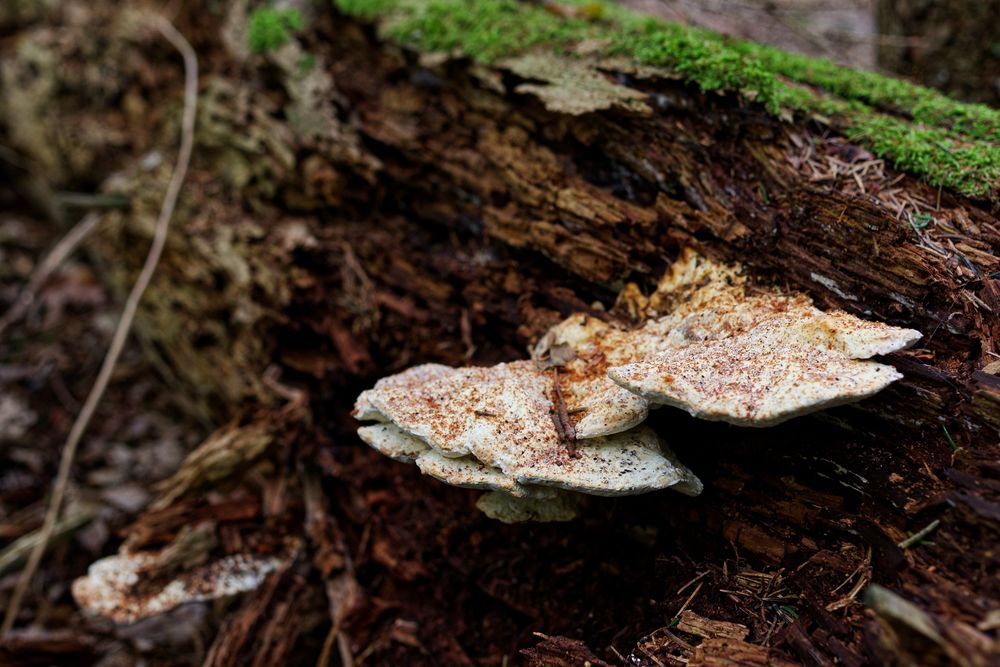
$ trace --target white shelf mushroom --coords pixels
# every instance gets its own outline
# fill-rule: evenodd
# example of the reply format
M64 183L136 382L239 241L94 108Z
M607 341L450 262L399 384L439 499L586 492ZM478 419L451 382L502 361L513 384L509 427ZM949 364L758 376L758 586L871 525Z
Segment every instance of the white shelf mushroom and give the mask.
M364 391L356 401L353 416L360 421L386 421L385 417L370 404L369 397L374 390L397 389L405 391L409 387L414 387L427 381L445 376L453 372L453 368L440 364L422 364L408 369L400 373L380 379L372 390Z
M371 390L366 400L404 433L421 440L444 457L472 457L520 483L545 485L597 495L620 495L642 493L683 483L689 473L674 462L671 453L663 447L653 432L645 428L580 442L575 447L560 434L553 416L558 410L552 398L556 373L539 369L533 361L518 361L495 366L455 369L452 373L413 386L387 385Z
M702 485L649 427L641 426L651 405L669 405L687 410L696 417L748 426L768 426L804 414L871 396L902 376L892 367L865 359L910 347L920 336L919 332L861 320L845 313L823 313L805 295L748 294L747 282L739 266L722 266L685 251L643 306L653 318L631 331L578 312L551 329L532 350L532 361L517 361L489 367L450 368L430 363L381 380L358 398L354 414L359 420L382 422L358 430L364 441L391 458L416 464L425 473L452 485L490 490L480 501L480 509L499 520L562 520L573 517L580 506L576 494L615 496L637 494L667 488L697 496Z
M179 574L167 581L158 581L149 574L158 568L161 552L130 552L123 550L119 554L101 559L91 564L86 575L75 580L72 585L72 594L77 603L87 612L107 618L117 623L130 623L165 612L187 603L221 598L256 589L270 573L281 565L282 560L276 557L234 554Z
M559 370L555 373L576 437L582 440L615 434L630 429L644 421L648 414L648 403L642 398L616 384L607 377L607 368L655 353L658 338L635 336L589 315L578 313L552 328L537 344L532 353L532 357L544 365L551 364ZM650 349L636 349L647 343Z
M657 359L609 369L609 376L624 387L635 392L652 403L678 407L701 419L727 422L744 426L770 426L801 415L860 400L875 394L902 376L891 366L868 361L853 360L837 352L777 336L772 332L753 332L739 336L693 345L661 354Z
M467 488L502 491L516 497L543 496L554 496L554 490L522 485L498 469L486 465L470 456L447 457L432 449L423 441L407 433L391 423L381 423L358 428L358 433L363 441L381 453L400 462L415 463L422 472L451 485Z
M650 330L660 331L667 343L654 354L608 370L609 378L653 404L678 407L701 419L724 421L743 426L771 426L795 417L867 398L903 376L892 367L863 359L908 348L922 336L918 331L867 321L843 312L826 313L816 308L808 297L771 294L747 296L744 281L734 280L731 267L718 267L701 259L695 272L701 284L671 314L642 327L635 335ZM674 283L670 289L684 289L684 283Z
M580 493L595 495L627 495L671 487L693 496L701 491L700 483L648 427L636 428L623 433L573 442L560 427L556 370L543 370L534 361L519 361L486 368L476 367L427 372L420 367L383 380L360 396L354 413L380 423L359 428L361 438L378 451L399 461L414 462L423 472L451 485L489 490L504 494L503 503L495 497L483 501L484 511L505 521L530 515L535 520L564 520L575 514L580 503L564 496ZM617 387L605 378L606 385Z

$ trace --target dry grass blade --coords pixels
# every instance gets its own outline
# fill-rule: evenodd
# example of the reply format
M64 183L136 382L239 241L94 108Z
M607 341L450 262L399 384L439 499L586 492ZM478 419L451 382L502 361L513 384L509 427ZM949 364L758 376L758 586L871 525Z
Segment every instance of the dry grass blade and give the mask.
M157 221L153 241L141 271L128 297L110 345L94 384L72 428L64 446L56 479L39 540L30 554L9 602L0 635L6 634L15 623L23 597L38 567L57 522L61 506L67 489L70 471L78 445L108 385L129 333L140 301L154 274L165 244L170 221L185 178L193 149L196 112L198 76L197 56L190 44L167 19L157 16L151 20L163 37L181 53L184 62L185 78L181 141L176 164Z
M13 304L0 320L0 337L9 326L22 318L33 304L37 294L55 270L69 257L82 242L96 227L101 218L98 214L92 212L82 218L52 249L40 264Z

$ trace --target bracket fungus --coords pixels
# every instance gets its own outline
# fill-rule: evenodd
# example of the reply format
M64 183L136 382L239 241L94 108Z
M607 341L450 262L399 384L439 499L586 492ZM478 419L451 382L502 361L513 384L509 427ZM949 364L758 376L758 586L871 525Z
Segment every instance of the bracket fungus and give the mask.
M386 421L386 418L371 405L369 398L374 391L393 389L405 391L424 382L442 377L451 373L453 368L440 364L422 364L408 369L400 373L379 380L373 389L363 392L356 401L353 414L356 419L363 421Z
M579 503L568 496L579 493L606 496L636 494L670 487L693 496L702 490L697 478L678 462L670 450L650 428L641 427L576 443L567 433L565 405L559 405L558 373L527 360L482 367L452 369L448 372L418 367L381 381L358 398L355 416L380 423L359 428L359 435L367 444L396 460L415 463L424 473L456 486L492 490L480 504L484 512L502 520L563 520L574 517Z
M662 333L667 344L655 354L607 370L610 379L653 404L678 407L701 419L724 421L743 426L771 426L794 417L870 397L903 376L891 366L867 360L871 357L901 350L913 345L922 335L917 331L866 321L846 313L819 311L805 295L786 296L775 293L749 295L745 281L733 267L722 267L688 252L679 260L684 269L672 272L666 288L661 282L660 295L684 292L686 297L669 315L647 324L638 331L652 328Z
M486 465L472 456L448 457L431 448L423 441L387 422L358 428L358 433L362 440L381 453L401 462L415 463L422 473L454 486L491 491L482 496L477 506L487 516L508 523L528 521L563 521L575 518L581 504L578 495L552 487L519 483L496 468Z
M135 622L151 616L164 613L186 603L216 599L256 589L281 562L279 558L238 554L229 555L210 563L165 579L155 574L162 568L160 552L124 552L91 563L86 575L75 580L72 586L73 597L84 610L122 624Z
M858 361L823 348L787 340L780 332L766 331L690 346L666 353L655 359L609 369L609 376L624 387L635 392L654 404L668 405L684 409L697 418L726 422L746 426L770 426L800 415L859 400L871 396L902 376L893 367L873 362Z
M504 493L495 491L483 494L477 502L476 507L489 517L505 523L568 521L578 517L583 500L583 495L566 492L558 493L546 498L516 498Z
M415 463L424 473L452 485L488 490L477 505L488 515L505 521L570 519L577 514L581 494L605 496L628 495L670 488L692 496L701 492L701 484L654 431L643 424L651 407L668 405L684 409L696 417L747 426L768 426L800 415L871 396L902 376L893 368L868 358L906 348L920 338L919 332L865 321L845 313L819 311L806 296L751 291L740 266L719 265L686 250L639 309L647 320L632 330L578 312L548 331L532 350L532 359L481 367L451 368L435 364L421 365L382 380L359 396L353 413L358 420L380 422L359 428L360 438L380 452L399 461Z
M610 435L630 429L645 420L648 414L648 404L643 398L617 385L607 377L607 368L655 353L657 338L634 336L592 316L576 313L551 329L532 350L532 357L540 363L558 368L559 387L577 439L586 439ZM644 344L648 344L647 349L640 349Z

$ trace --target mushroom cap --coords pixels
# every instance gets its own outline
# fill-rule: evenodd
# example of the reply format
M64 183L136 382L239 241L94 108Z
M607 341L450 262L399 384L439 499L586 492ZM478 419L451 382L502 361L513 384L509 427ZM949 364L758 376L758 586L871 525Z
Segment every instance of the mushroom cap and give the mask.
M533 349L533 358L557 367L557 376L565 404L577 438L585 439L609 435L626 431L644 421L648 414L648 404L644 399L622 388L609 379L606 372L609 365L621 365L647 356L655 351L656 339L642 336L637 332L624 331L584 313L577 313L550 329Z
M522 361L491 367L471 367L455 369L448 375L413 386L390 384L370 390L368 399L374 408L404 431L422 440L445 456L458 457L472 453L478 441L483 438L496 439L517 430L516 419L526 412L525 400L536 397L530 384L538 379L538 372L531 363ZM504 393L502 389L509 386L511 391Z
M637 428L624 433L576 442L575 457L558 432L552 416L556 408L551 399L554 373L540 370L534 362L518 361L487 368L465 368L405 390L388 385L372 390L369 399L374 408L405 432L427 443L433 450L448 458L471 456L488 467L499 469L504 475L521 484L538 484L599 495L627 495L675 486L690 493L696 487L693 474L680 464L649 428Z
M423 441L407 433L391 423L381 423L359 428L358 433L362 440L381 453L395 460L407 463L415 463L421 472L451 485L467 488L501 491L517 497L554 496L555 490L521 485L498 469L487 466L471 456L457 457L446 457L431 448Z
M429 450L429 446L421 440L407 433L390 423L379 423L358 428L358 434L361 440L385 456L404 463L413 463L423 453Z
M649 406L646 400L614 383L607 375L607 361L601 364L599 377L586 377L566 382L568 389L562 389L565 401L571 420L575 420L575 434L578 439L585 440L601 437L607 437L621 433L642 423L648 415ZM570 377L581 372L570 368ZM561 384L565 381L561 372L559 378ZM582 373L594 373L589 368Z
M655 306L669 308L669 314L648 322L631 336L658 340L657 344L641 343L641 350L654 352L608 369L609 378L653 404L666 404L684 409L696 417L751 426L769 426L806 413L867 398L901 377L892 367L859 360L908 348L922 336L918 331L866 321L844 312L822 312L805 295L747 294L746 281L735 267L720 266L686 251L665 276L650 302Z
M840 311L824 312L816 308L808 296L800 294L786 296L777 293L749 294L746 277L740 265L723 265L698 255L688 247L671 266L660 281L654 294L650 296L648 314L659 319L651 319L640 331L658 332L670 347L679 347L695 342L720 339L752 331L769 322L776 322L785 329L785 335L841 351L851 358L862 359L907 348L921 337L920 332L864 320Z
M690 470L683 466L649 427L639 427L626 432L588 440L578 443L576 459L571 457L562 448L554 452L539 451L516 457L511 474L522 483L545 485L592 495L607 496L634 495L669 488L688 495L698 495L702 489L701 483Z
M663 353L655 359L610 369L609 377L653 403L678 407L701 419L722 421L745 426L770 426L800 415L863 399L876 393L902 376L892 367L874 362L851 359L841 353L785 337L774 331L758 331L721 340L692 345Z
M278 558L236 554L227 556L211 563L180 574L169 581L160 583L149 580L145 573L155 569L160 555L156 552L122 552L117 555L101 559L91 564L86 575L75 580L72 585L72 594L79 605L87 612L105 617L117 623L130 623L165 612L185 603L214 599L256 589L270 572L276 569L281 562Z
M874 356L888 354L909 348L921 338L922 334L918 330L895 327L883 323L864 320L841 311L824 312L817 318L816 325L829 333L830 338L836 341L836 345L829 345L831 349L839 349L851 359L868 359Z
M669 348L739 336L765 328L778 332L779 337L789 341L795 340L839 352L850 358L863 359L904 349L916 342L921 336L920 332L865 320L840 311L827 312L819 311L805 295L787 296L770 294L743 298L741 302L708 307L690 312L677 313L643 327L660 331Z
M429 363L415 366L396 374L380 379L372 390L367 390L361 393L356 401L352 414L358 421L386 421L385 416L379 413L371 404L369 400L372 391L379 389L394 388L405 391L409 388L440 377L450 374L454 369L445 365Z

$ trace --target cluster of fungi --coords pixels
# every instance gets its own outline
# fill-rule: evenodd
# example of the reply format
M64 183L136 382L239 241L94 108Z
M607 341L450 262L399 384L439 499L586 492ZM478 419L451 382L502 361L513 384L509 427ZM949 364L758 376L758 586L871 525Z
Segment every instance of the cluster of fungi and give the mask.
M721 265L686 250L640 307L648 317L640 326L629 328L578 312L552 328L535 346L530 359L483 367L453 368L435 364L420 365L385 378L359 396L353 413L358 420L374 423L358 428L360 439L388 457L417 465L423 473L452 485L487 490L477 505L488 516L507 522L569 520L578 515L584 495L610 496L631 495L669 488L691 496L701 493L701 482L677 458L667 443L644 422L651 407L674 406L698 418L752 427L770 426L797 416L870 397L902 376L892 367L870 358L907 348L920 338L919 332L867 321L842 312L822 312L805 296L751 290L740 266Z

